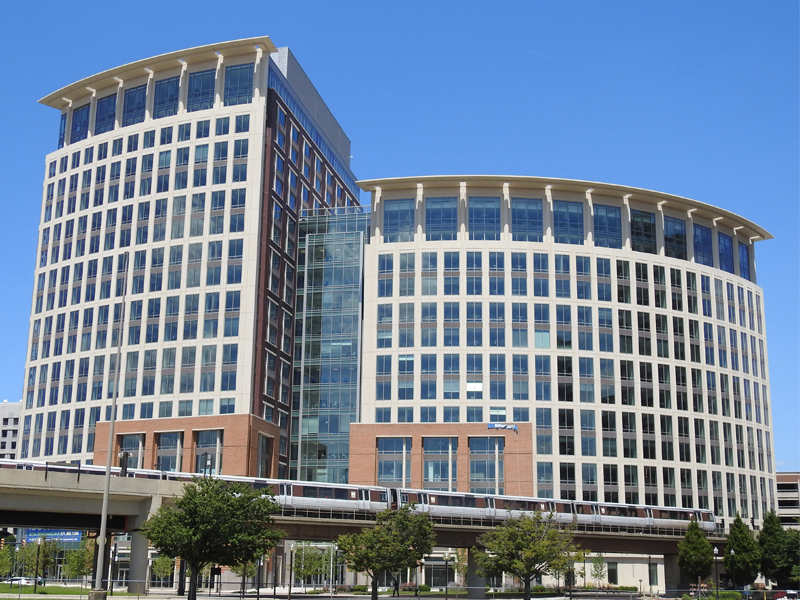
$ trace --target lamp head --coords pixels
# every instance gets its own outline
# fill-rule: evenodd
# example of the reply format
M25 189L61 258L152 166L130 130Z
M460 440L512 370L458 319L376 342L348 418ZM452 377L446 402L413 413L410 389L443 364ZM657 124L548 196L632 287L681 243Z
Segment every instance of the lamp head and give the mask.
M713 552L716 557L718 554L718 549L716 546L713 548Z

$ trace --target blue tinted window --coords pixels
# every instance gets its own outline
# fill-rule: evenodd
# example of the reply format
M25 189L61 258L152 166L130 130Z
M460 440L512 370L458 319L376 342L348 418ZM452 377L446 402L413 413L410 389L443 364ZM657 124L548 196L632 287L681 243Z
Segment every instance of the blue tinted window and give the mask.
M95 128L94 134L97 135L114 129L116 114L116 103L117 95L113 94L97 100Z
M621 249L622 243L621 208L617 207L601 205L594 205L594 246Z
M724 271L731 273L734 273L734 263L732 237L720 232L718 233L719 257L719 268Z
M582 245L584 240L583 209L583 203L578 202L558 201L553 201L553 207L554 229L554 241L558 243Z
M425 203L426 207L425 217L426 221L425 225L426 237L427 241L449 241L456 240L458 228L457 207L457 200L454 196L453 198L427 198Z
M62 113L60 120L58 142L58 149L63 148L65 142L66 124L66 120L67 116L66 113Z
M155 119L177 115L179 91L179 76L165 79L156 82L154 92L153 118Z
M146 93L146 85L136 87L126 90L124 94L124 99L122 121L122 127L127 126L143 122L145 113Z
M686 225L684 220L666 216L664 220L665 256L687 260L687 255Z
M469 240L500 240L500 198L484 197L469 197Z
M404 242L413 241L415 216L414 206L415 202L413 199L404 199L402 200L390 200L384 202L383 224L384 242Z
M750 281L750 257L749 248L747 245L740 242L738 245L739 252L740 276Z
M513 240L518 241L541 242L543 237L543 203L541 199L533 199L511 198L511 219L512 223L511 227Z
M70 136L70 144L86 139L88 133L90 105L86 105L73 111L72 120L72 124Z
M254 63L239 65L226 67L224 97L224 106L231 106L251 103L253 94L253 83Z
M713 254L711 229L697 224L693 224L695 262L704 265L713 266Z
M650 253L654 254L657 252L656 235L655 214L643 211L631 210L631 246L634 251Z
M188 87L187 110L189 112L213 108L215 88L215 69L208 70L189 74Z

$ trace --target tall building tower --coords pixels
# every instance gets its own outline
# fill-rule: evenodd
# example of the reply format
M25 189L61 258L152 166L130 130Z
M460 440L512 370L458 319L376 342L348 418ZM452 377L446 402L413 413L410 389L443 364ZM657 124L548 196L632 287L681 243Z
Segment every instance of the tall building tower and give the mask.
M70 84L40 101L61 112L58 147L46 160L22 409L21 459L105 463L112 399L118 394L114 451L131 467L273 477L287 476L293 368L299 213L306 209L357 206L359 190L349 169L349 140L290 51L276 48L268 37L258 37L178 51L124 65Z
M575 500L713 509L718 518L730 519L737 513L757 521L776 505L763 292L756 282L754 242L772 238L763 228L726 210L682 197L635 188L582 181L528 177L467 176L384 179L359 182L372 193L371 231L362 262L365 275L360 422L350 427L350 482L490 494L499 493Z

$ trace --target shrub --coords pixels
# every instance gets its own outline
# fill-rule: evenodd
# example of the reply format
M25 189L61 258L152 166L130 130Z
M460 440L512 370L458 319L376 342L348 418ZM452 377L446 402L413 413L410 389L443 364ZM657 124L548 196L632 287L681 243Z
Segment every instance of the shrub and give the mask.
M431 588L429 585L425 584L421 584L420 586L419 584L419 590L422 592L430 592Z
M353 586L352 587L352 591L355 592L366 592L367 590L367 585L355 585Z

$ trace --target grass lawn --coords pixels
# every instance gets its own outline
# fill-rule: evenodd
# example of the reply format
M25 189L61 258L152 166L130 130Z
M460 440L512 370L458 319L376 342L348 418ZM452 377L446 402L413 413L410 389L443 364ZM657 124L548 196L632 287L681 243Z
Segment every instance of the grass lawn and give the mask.
M44 594L52 596L77 596L81 595L86 596L91 588L85 586L82 590L79 586L74 586L38 585L36 592L38 594ZM20 586L17 584L0 583L0 594L20 594ZM21 595L34 594L34 585L21 585ZM115 590L113 596L124 596L135 595L124 592L120 592Z

